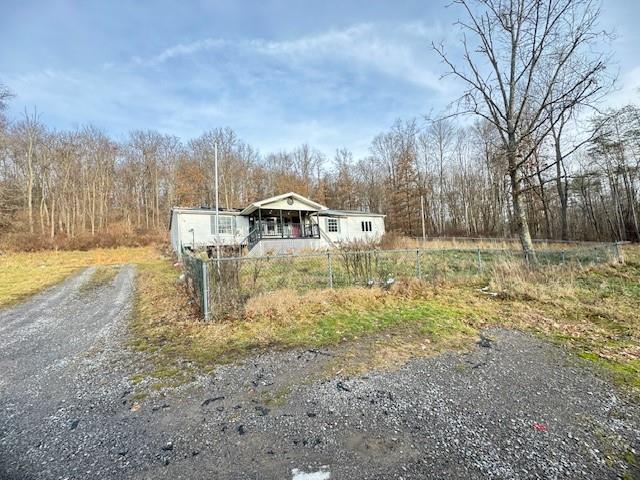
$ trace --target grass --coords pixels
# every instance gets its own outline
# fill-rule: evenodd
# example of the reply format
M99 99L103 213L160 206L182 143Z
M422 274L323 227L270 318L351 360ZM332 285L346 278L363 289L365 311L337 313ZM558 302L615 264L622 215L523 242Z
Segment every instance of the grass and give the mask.
M166 260L154 260L139 267L137 297L132 324L135 349L150 353L156 369L167 370L175 375L185 364L197 369L209 370L259 349L337 346L338 356L329 366L333 371L358 371L398 364L413 356L432 354L446 348L465 348L482 327L498 326L528 331L568 347L585 359L604 369L618 383L640 389L640 247L627 247L625 264L610 263L587 267L572 265L532 270L508 259L487 264L483 275L471 277L455 276L429 283L414 280L398 283L388 290L379 288L303 289L283 288L274 292L259 294L248 299L239 317L209 324L195 321L196 311L177 279L179 272Z
M336 287L380 285L384 288L389 280L396 282L410 281L417 276L430 282L468 283L471 277L486 279L486 274L495 264L516 265L522 264L522 255L510 250L487 250L450 248L437 250L432 249L383 251L375 250L345 252L304 256L280 256L256 258L226 259L221 262L219 267L211 264L209 268L213 291L219 292L217 303L222 307L214 314L217 320L224 320L227 316L236 318L241 315L246 299L261 293L265 293L286 289L294 290L300 294L319 289L325 289L329 284L329 267L331 267L332 285ZM553 250L538 250L537 257L541 265L567 265L576 266L600 263L613 256L612 246L598 245L559 251ZM216 280L218 270L220 281Z
M330 290L313 290L301 295L295 291L285 289L251 298L246 305L244 316L241 320L210 323L194 322L195 306L190 303L182 285L177 288L182 293L176 297L177 276L179 272L167 261L155 261L138 268L137 294L131 329L134 333L133 348L150 354L156 368L166 369L185 363L207 370L236 359L254 350L270 348L320 347L364 340L374 346L376 336L384 332L402 332L401 336L416 335L429 343L430 347L443 344L453 339L470 338L475 331L472 325L475 312L463 305L452 305L430 298L432 287L425 283L415 282L388 292L377 288L350 288Z
M610 263L581 269L575 268L567 270L553 268L538 272L523 271L513 267L493 272L490 287L499 294L498 299L489 302L495 309L497 315L494 324L526 330L546 337L559 344L567 346L583 358L603 368L619 384L629 386L640 392L640 286L640 247L625 247L626 262L622 264Z
M114 266L98 266L91 275L79 288L80 293L89 293L103 286L110 284L118 273L119 269Z
M468 343L480 327L499 326L530 331L572 348L583 358L603 368L619 383L640 389L640 247L625 248L627 263L580 267L548 267L534 272L507 258L503 262L482 258L486 268L483 275L469 276L454 274L459 270L463 271L476 260L465 252L424 256L423 273L434 271L429 283L412 280L400 281L390 289L355 287L323 290L324 277L318 279L314 289L302 288L295 282L268 286L279 290L252 296L246 303L239 318L208 324L196 321L196 308L177 279L180 272L152 247L6 254L0 259L0 306L10 305L44 289L87 266L97 266L96 271L80 289L86 292L111 282L118 270L111 266L126 263L138 264L137 291L132 322L133 348L150 353L153 360L151 375L155 380L154 389L170 386L185 380L198 369L209 370L222 363L232 361L256 349L307 347L342 346L333 369L343 369L346 363L352 371L401 363L412 356L432 354L445 348L460 348ZM314 265L301 265L293 272L290 265L275 260L265 263L278 271L301 275L314 275ZM334 268L338 275L344 268L337 259ZM413 267L409 258L406 268L408 273ZM141 373L135 380L139 384L144 377ZM448 271L439 261L449 264ZM387 261L379 263L386 269Z
M29 253L9 253L0 256L0 307L11 305L45 289L59 282L83 268L94 265L101 266L128 263L142 263L157 259L158 253L154 247L133 247L131 248L97 249L86 251L45 251Z

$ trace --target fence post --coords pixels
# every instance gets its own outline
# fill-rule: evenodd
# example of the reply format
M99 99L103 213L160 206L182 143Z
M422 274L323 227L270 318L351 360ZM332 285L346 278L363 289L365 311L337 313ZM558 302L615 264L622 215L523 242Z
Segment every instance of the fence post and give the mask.
M482 272L483 268L482 260L481 255L481 251L479 247L477 249L477 256L478 268L479 272Z
M208 264L206 261L202 261L202 306L205 322L208 322L210 319L209 291L210 290L209 281L208 268Z
M416 274L418 279L420 279L422 275L421 274L421 263L420 248L416 249Z
M333 280L332 263L331 256L330 252L327 252L328 272L328 282L329 288L333 288Z
M561 253L561 258L563 266L564 265L566 261L565 257L565 253L564 249Z
M614 249L616 260L618 260L618 262L621 258L620 243L616 241L615 243L614 241Z

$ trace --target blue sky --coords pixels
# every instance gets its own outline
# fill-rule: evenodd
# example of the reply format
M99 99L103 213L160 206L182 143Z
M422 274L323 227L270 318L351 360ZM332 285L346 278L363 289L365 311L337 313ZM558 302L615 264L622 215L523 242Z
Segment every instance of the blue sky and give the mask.
M10 115L16 119L26 107L37 106L43 121L53 128L68 129L91 123L119 139L134 129L155 129L188 140L211 128L229 126L261 152L287 149L306 142L330 155L336 148L349 147L357 156L366 154L373 136L391 125L396 118L408 118L442 110L460 91L452 79L440 80L444 68L430 49L431 41L443 41L456 50L455 10L444 7L450 1L275 1L40 1L6 2L0 16L0 42L4 47L0 62L0 80L16 94L10 105ZM608 98L611 104L621 104L640 99L634 90L640 86L640 34L636 25L640 16L640 1L604 0L602 26L616 29L617 37L613 45L619 76L619 90Z

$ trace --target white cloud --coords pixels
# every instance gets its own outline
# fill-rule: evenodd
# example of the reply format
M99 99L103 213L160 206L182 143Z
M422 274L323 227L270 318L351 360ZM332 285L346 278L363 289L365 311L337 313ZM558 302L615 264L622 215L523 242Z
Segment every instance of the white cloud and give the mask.
M148 59L133 57L132 62L137 65L150 66L158 65L176 58L224 48L234 48L246 52L286 60L290 66L292 62L300 66L326 61L341 62L348 68L368 68L398 79L441 92L444 87L428 62L429 48L426 38L436 30L420 22L411 22L397 25L365 24L357 24L343 30L331 30L320 34L305 36L290 40L278 41L268 41L261 39L242 40L234 42L216 38L206 38L190 43L175 45Z
M158 65L177 57L191 55L199 52L222 47L227 43L220 39L207 38L198 41L184 44L178 44L170 47L164 50L159 54L151 58L145 60L139 57L133 57L132 59L133 63L148 66Z

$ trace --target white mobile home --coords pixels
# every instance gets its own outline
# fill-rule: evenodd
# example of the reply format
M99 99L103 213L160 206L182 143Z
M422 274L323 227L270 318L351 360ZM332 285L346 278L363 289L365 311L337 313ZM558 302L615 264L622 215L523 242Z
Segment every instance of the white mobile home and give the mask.
M221 209L218 213L218 231L216 232L216 210L208 208L190 208L174 207L171 212L170 227L172 249L180 255L183 248L196 249L211 249L217 246L238 248L252 256L304 250L327 250L345 242L378 240L385 233L384 215L375 213L337 210L331 209L293 192L291 192L252 203L243 209Z

